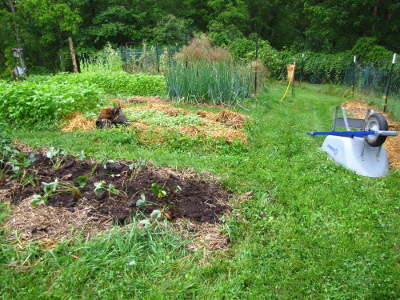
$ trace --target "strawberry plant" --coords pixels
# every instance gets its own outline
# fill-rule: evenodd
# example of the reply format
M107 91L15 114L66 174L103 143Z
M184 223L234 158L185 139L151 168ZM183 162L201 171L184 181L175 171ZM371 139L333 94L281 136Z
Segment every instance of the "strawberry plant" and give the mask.
M32 199L31 202L32 205L35 206L38 204L44 204L48 202L48 197L63 193L70 193L73 197L74 199L78 199L81 195L81 191L75 185L70 182L59 180L57 178L52 182L48 183L44 182L42 182L43 187L44 195L35 194Z
M167 195L167 193L164 187L160 186L156 183L152 183L150 190L153 192L156 197L161 198L168 196Z

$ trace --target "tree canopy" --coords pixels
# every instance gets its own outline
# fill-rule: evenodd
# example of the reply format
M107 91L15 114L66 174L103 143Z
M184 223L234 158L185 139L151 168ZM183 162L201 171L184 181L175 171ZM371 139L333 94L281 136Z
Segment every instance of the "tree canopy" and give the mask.
M262 40L268 41L276 50L291 49L298 51L311 51L330 54L352 49L359 39L371 38L378 45L394 52L400 48L398 33L400 29L400 2L385 0L329 0L325 1L313 0L178 0L39 0L0 0L0 63L3 67L13 65L11 48L18 47L16 36L18 34L30 66L40 66L49 70L56 71L62 63L62 54L68 50L68 38L72 37L78 51L89 51L103 48L107 43L117 46L139 44L143 42L165 45L178 45L186 44L188 39L201 33L206 33L219 45L228 45L239 39L248 38L256 35Z

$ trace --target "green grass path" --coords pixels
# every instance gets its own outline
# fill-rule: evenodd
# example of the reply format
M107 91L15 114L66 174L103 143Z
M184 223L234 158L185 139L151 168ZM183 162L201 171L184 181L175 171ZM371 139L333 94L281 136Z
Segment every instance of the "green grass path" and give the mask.
M324 299L353 299L357 298L396 299L400 297L400 172L394 172L386 178L369 178L358 176L329 160L320 149L324 137L311 137L305 132L314 130L325 131L331 129L334 108L345 100L336 97L322 94L305 87L296 89L296 95L279 102L286 86L272 85L266 95L260 97L256 105L250 105L250 114L256 122L250 128L249 148L247 154L202 154L164 152L160 150L146 150L124 146L107 150L110 158L147 159L159 164L193 168L199 171L208 171L221 175L225 188L241 193L252 191L253 195L249 200L239 204L225 224L232 242L229 252L218 252L205 264L201 252L191 253L186 250L181 239L172 233L144 234L133 229L127 234L110 234L107 238L77 245L61 245L53 252L41 253L33 248L15 251L6 243L0 245L0 263L9 265L13 259L22 261L30 253L36 253L31 258L33 267L22 273L9 267L0 269L0 293L5 299L24 298L73 299L77 298L124 299L294 299L301 298ZM51 145L94 154L106 150L103 144L85 145L76 137L58 133L28 133L19 131L15 134L25 142L35 145ZM125 263L132 260L138 263L131 267ZM80 260L74 260L71 255L79 256Z

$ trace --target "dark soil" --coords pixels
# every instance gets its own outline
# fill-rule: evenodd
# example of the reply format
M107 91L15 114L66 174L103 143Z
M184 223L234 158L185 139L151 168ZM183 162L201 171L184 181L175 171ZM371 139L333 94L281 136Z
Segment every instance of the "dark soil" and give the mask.
M229 211L229 201L231 195L220 188L210 174L197 175L189 170L178 170L139 164L138 162L120 161L104 164L86 160L82 161L71 156L60 156L51 160L42 153L35 153L36 160L28 167L24 171L20 177L11 180L11 171L0 183L0 190L6 190L12 206L18 206L31 199L34 194L44 195L43 182L47 183L54 182L55 178L60 181L68 182L79 188L76 178L83 176L88 176L86 184L78 193L65 192L50 196L46 205L54 207L73 213L79 210L90 208L88 214L98 221L112 219L114 223L123 224L128 223L132 216L139 214L143 217L149 217L154 210L162 211L162 217L172 222L181 219L198 222L218 223L221 216ZM111 183L119 193L113 194L104 189L95 194L95 183L104 181L107 189ZM135 204L145 194L145 205L141 206ZM160 195L152 186L160 187L165 191L164 195ZM58 163L59 167L55 168Z

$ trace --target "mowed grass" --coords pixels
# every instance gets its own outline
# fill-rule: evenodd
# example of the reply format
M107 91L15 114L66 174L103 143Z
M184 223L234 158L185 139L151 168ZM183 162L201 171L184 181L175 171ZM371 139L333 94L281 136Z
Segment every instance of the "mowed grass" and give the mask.
M205 259L202 251L192 252L185 247L186 241L178 233L161 228L149 231L138 231L134 225L125 230L115 228L109 233L87 242L79 239L61 244L51 251L34 244L27 245L22 249L5 241L0 243L0 295L4 298L45 299L74 298L124 299L128 298L147 299L293 299L302 298L325 299L353 299L357 298L396 299L400 297L400 172L394 171L386 178L370 178L358 176L329 160L320 148L324 138L307 136L306 131L331 129L334 108L346 99L320 93L311 88L295 88L295 98L290 96L280 102L286 86L276 84L269 87L267 92L256 100L243 104L251 110L248 114L256 121L249 128L249 146L243 153L227 152L200 153L189 151L175 151L164 149L149 149L132 145L113 146L111 142L103 141L88 144L77 136L58 132L30 131L16 131L15 136L30 145L65 148L77 153L83 150L89 155L101 157L151 160L155 164L212 172L219 175L226 189L239 193L252 192L252 197L238 205L223 224L231 240L230 250L214 252Z

